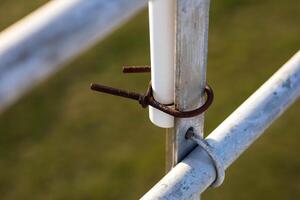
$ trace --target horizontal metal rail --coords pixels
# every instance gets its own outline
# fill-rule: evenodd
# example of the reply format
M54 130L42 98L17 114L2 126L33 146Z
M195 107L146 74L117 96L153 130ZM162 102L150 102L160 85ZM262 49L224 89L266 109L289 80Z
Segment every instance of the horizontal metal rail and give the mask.
M147 5L147 0L61 0L57 1L51 1L30 15L1 33L0 34L0 111L14 102L30 88L60 68L64 64L93 45L98 41L106 36L121 24Z
M174 168L146 194L140 199L145 200L185 200L189 199L195 194L201 193L218 179L220 180L223 178L217 177L223 175L217 173L216 168L215 161L225 169L229 167L265 130L276 119L300 96L300 50L280 69L219 126L205 139L206 144L209 149L209 151L202 147L198 146L181 162Z

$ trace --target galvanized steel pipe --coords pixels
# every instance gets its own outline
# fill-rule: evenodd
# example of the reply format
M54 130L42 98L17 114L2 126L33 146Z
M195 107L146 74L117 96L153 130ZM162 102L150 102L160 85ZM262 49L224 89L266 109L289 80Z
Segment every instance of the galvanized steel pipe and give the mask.
M300 96L300 50L265 83L252 95L234 112L205 139L213 152L225 168L229 167L269 126L275 120ZM146 194L140 199L145 200L188 200L195 194L201 193L216 180L216 172L215 167L211 159L204 149L198 146L180 163L174 168Z
M143 8L147 5L147 0L59 0L55 1L50 1L44 6L1 33L0 34L0 111L15 101L24 93L34 85L57 70L64 64L93 45L98 41L107 35L123 22L127 20L134 14Z

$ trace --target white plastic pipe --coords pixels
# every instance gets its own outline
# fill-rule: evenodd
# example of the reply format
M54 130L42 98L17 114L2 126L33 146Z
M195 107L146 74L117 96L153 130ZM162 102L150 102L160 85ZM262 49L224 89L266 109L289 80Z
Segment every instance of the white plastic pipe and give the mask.
M153 91L154 98L159 102L163 104L168 104L173 103L174 99L174 50L175 40L174 42L175 34L175 0L149 0L149 13L150 35L151 59L151 79ZM149 116L151 121L156 125L160 127L166 128L170 128L174 126L174 117L164 113L152 107L149 107Z

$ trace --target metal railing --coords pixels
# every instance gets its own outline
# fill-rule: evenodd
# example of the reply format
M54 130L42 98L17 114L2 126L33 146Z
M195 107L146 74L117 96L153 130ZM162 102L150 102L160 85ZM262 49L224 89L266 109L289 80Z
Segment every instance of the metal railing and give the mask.
M146 6L147 0L66 0L58 1L51 1L36 11L7 29L0 33L0 112L15 102L20 97L31 88L52 74L65 64L86 50L94 45L139 11Z
M71 1L51 1L43 7L0 34L0 111L13 103L23 94L39 82L57 70L64 64L90 47L107 35L123 22L127 20L146 5L146 0L75 0ZM185 122L177 126L177 135L188 135L187 140L192 140L199 145L180 162L160 181L147 193L141 198L145 200L175 200L194 199L208 187L212 185L217 186L221 184L224 178L226 169L263 133L265 129L285 111L300 95L300 51L277 72L217 128L204 140L199 134L193 134L192 130L179 133L179 127L189 124ZM206 51L207 30L198 30L206 41L198 41L203 51ZM206 64L205 60L190 61L197 63L202 62ZM203 17L203 27L208 27ZM173 164L177 162L172 154ZM202 52L203 60L207 52ZM205 77L203 68L201 77ZM204 10L209 11L207 6Z
M295 101L300 97L300 50L280 69L221 124L204 140L197 138L196 139L200 145L195 149L181 162L175 167L145 195L140 199L147 200L188 200L195 194L202 193L208 187L213 184L217 185L221 184L224 178L224 170L228 168L270 125L276 119Z

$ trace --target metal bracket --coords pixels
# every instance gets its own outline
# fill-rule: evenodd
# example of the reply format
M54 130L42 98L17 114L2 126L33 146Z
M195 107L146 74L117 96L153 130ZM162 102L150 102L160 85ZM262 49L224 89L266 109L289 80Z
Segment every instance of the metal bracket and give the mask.
M225 178L225 170L224 166L222 162L214 152L211 146L207 143L205 139L201 138L195 134L193 129L191 126L186 133L185 137L186 139L190 139L194 141L201 147L205 150L211 159L214 165L216 172L216 178L212 184L211 183L211 187L219 187L223 182Z
M170 106L174 106L174 104L167 104L169 105L162 104L158 102L154 99L153 94L152 88L150 83L147 90L145 94L141 94L120 89L106 86L98 84L92 83L90 87L92 90L109 94L121 97L132 99L138 101L143 108L145 108L150 105L151 106L163 112L178 118L188 118L193 117L199 115L208 109L211 104L212 104L214 96L213 91L209 85L206 85L204 92L206 93L207 98L205 103L197 109L189 111L180 111ZM150 67L145 66L147 67L124 67L123 70L124 73L148 72L150 71Z

